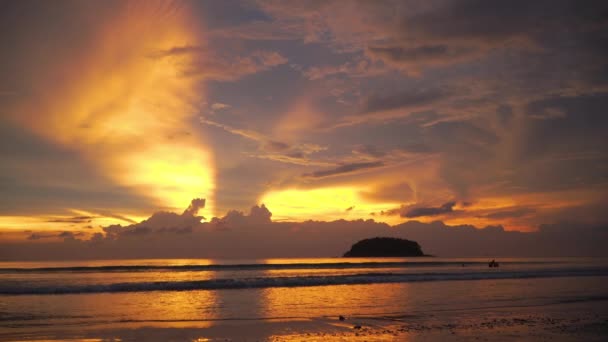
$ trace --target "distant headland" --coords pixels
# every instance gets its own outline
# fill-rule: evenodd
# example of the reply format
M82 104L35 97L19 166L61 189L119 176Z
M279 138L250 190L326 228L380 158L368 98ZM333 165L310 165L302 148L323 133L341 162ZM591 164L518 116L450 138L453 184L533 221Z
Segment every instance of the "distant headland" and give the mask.
M418 257L429 256L424 254L420 246L416 241L412 241L405 239L386 237L377 237L373 238L361 240L354 244L349 251L344 254L343 257Z

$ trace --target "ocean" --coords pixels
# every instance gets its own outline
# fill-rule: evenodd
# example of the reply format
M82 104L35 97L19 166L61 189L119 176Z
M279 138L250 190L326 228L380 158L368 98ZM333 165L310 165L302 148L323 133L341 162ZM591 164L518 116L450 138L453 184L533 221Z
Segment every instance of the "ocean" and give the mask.
M504 258L498 260L500 268L488 268L489 259L423 257L419 258L361 258L234 260L106 260L79 262L0 262L0 340L54 340L94 338L129 340L119 333L145 327L178 329L197 328L201 334L210 327L243 322L283 322L279 329L290 329L288 322L323 320L331 322L341 315L350 319L377 317L414 317L430 319L446 312L458 312L466 316L473 312L557 305L572 303L601 302L608 300L608 260L593 258ZM224 329L218 336L228 338L237 332Z

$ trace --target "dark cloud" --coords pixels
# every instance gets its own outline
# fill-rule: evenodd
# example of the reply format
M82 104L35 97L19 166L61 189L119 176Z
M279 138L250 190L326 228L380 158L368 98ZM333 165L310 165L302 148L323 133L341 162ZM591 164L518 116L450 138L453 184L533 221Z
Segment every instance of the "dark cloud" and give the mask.
M37 240L51 238L55 238L59 235L56 234L42 233L33 233L26 239L31 240Z
M84 234L81 232L77 232L77 233L65 231L59 234L58 237L63 239L67 241L68 240L75 240L78 236L82 236Z
M191 200L191 203L188 208L184 211L183 216L196 216L200 210L205 208L206 200L207 199L198 198Z
M434 152L433 148L428 144L424 143L406 143L408 144L403 144L403 146L390 152L394 153L399 152L410 153L414 153L421 154L430 153Z
M65 218L56 218L48 220L47 221L47 222L54 223L89 223L94 219L97 217L93 216L73 216L75 217Z
M249 222L252 223L267 223L271 222L271 218L272 214L266 207L263 203L262 205L258 206L253 206L250 211L249 218Z
M448 184L455 195L460 200L468 199L470 187L496 181L496 175L493 170L496 166L491 164L501 155L500 146L501 139L497 132L468 121L440 122L425 131L428 142L434 150L442 155L439 173L443 180Z
M107 239L117 239L123 236L140 236L155 233L187 233L200 224L202 216L197 216L199 210L204 208L206 203L206 199L198 198L194 198L186 210L181 215L171 212L157 212L147 219L127 226L117 225L112 225L102 228L105 234Z
M153 238L159 234L165 237L175 235L190 235L201 232L201 229L208 228L215 230L231 229L235 227L254 227L271 223L272 214L263 204L259 206L253 206L248 215L236 210L230 210L221 218L214 217L209 223L201 223L201 217L196 215L196 211L189 209L204 205L205 199L194 199L188 209L181 215L168 212L159 212L155 213L149 218L139 223L127 226L113 225L103 228L105 235L104 239L96 238L97 242L112 240L128 239L135 237L146 237Z
M353 148L352 153L357 154L369 157L378 158L385 156L387 154L384 152L379 150L376 146L367 144L368 145L358 145Z
M64 241L74 241L78 238L84 236L84 232L61 231L63 232L47 233L33 233L27 237L27 240L57 239L61 239Z
M390 65L408 67L413 69L417 69L421 66L430 67L450 64L470 58L479 54L477 50L469 47L451 47L445 44L438 45L426 45L411 47L398 46L378 47L368 47L367 52L370 57L383 60Z
M292 222L271 222L269 210L263 206L255 206L248 216L234 210L221 218L208 223L199 223L186 227L179 215L155 214L140 224L127 227L113 226L105 227L105 235L98 233L86 240L81 233L63 232L41 235L32 235L31 239L57 238L31 243L0 242L0 256L1 260L42 260L103 258L249 258L290 257L319 257L340 255L358 240L375 236L387 236L405 238L419 242L427 253L439 256L479 257L580 256L606 256L605 242L608 237L608 225L588 225L572 222L541 226L538 232L517 232L507 231L501 226L490 226L479 228L469 225L449 226L439 221L428 223L410 221L393 226L368 220L322 222L318 221ZM152 228L161 218L165 219L163 228Z
M553 96L530 102L525 107L525 125L519 134L517 148L513 153L512 163L519 165L513 171L509 181L510 185L524 191L550 191L601 186L606 183L605 170L608 165L608 137L605 133L608 128L608 118L605 114L605 109L608 105L608 93L595 93L578 96ZM560 114L551 117L551 112Z
M565 222L561 222L550 224L541 224L539 227L539 232L549 234L554 234L563 235L567 236L577 232L579 236L592 235L599 233L600 234L608 234L608 226L604 225L579 225L576 229L577 223L573 222L563 221Z
M242 225L253 225L270 223L272 214L265 206L263 203L261 206L254 206L250 209L250 213L247 215L240 211L235 210L231 210L223 217L219 218L215 218L210 222L220 228L231 227Z
M513 117L513 110L511 106L507 105L501 105L497 108L496 112L498 116L500 121L503 125L509 123Z
M368 48L369 54L398 67L413 70L488 59L497 50L539 52L542 48L550 55L563 48L563 42L555 42L553 37L558 36L565 37L580 34L580 42L591 28L606 22L601 14L606 12L608 6L600 1L581 6L570 0L560 1L513 1L508 3L494 3L481 0L467 0L465 1L443 1L427 7L424 11L415 12L411 14L407 11L397 12L395 20L399 22L398 29L386 32L394 41L392 45ZM419 42L426 42L422 46Z
M328 177L333 176L345 174L368 169L381 167L385 165L383 162L378 161L376 162L368 162L354 163L341 165L335 168L326 170L321 170L310 173L303 174L303 177L318 178Z
M287 63L287 59L282 55L275 51L271 51L259 50L251 52L243 52L244 55L234 54L221 54L216 51L205 47L195 46L177 46L170 49L154 52L149 55L150 58L164 58L182 55L190 55L195 58L195 62L187 69L183 71L187 75L200 77L220 81L232 81L248 75L267 70L276 66Z
M482 217L493 219L519 218L525 216L532 214L536 212L536 210L532 208L517 208L517 209L497 211L481 216Z
M187 54L191 54L204 53L209 51L205 47L197 46L177 46L166 50L156 51L149 54L149 58L162 58L181 55Z
M292 147L288 144L283 142L277 141L272 141L272 140L264 143L263 148L266 150L273 152L280 152L285 151L290 149Z
M249 75L268 70L279 65L286 64L288 60L282 55L275 51L269 51L259 50L245 56L223 56L208 52L201 55L199 59L188 69L184 71L184 75L200 77L206 79L220 81L233 81Z
M386 57L395 61L413 61L426 60L430 58L439 58L437 57L445 58L448 53L448 47L445 45L427 45L412 48L394 47L370 47L369 51Z
M554 30L567 26L584 31L584 26L605 22L604 15L608 7L604 1L591 1L585 6L580 6L578 2L573 0L557 0L533 1L517 0L506 3L495 3L482 0L466 0L464 1L446 1L429 11L423 12L410 18L404 25L405 33L411 32L419 37L458 40L470 40L482 42L498 42L503 43L508 39L521 36L529 37L529 39L539 39L543 33L550 33ZM575 25L583 23L583 28Z
M401 214L402 217L413 218L418 217L429 216L433 216L445 214L453 212L453 208L456 204L456 202L452 201L444 204L438 207L419 207L411 209L406 212Z
M286 154L287 157L297 159L304 159L306 156L303 152L299 151L295 152L294 152Z
M447 98L453 95L453 91L446 88L439 88L428 88L410 89L394 94L378 94L368 97L363 106L363 112L366 113L380 111L403 108L415 108L434 104Z
M151 234L153 232L152 228L145 226L135 226L129 229L125 229L121 234L123 236L138 236ZM158 228L158 232L163 232L167 231L168 227L163 227L159 229ZM173 228L171 229L175 229L177 228ZM180 229L182 228L178 228L176 229Z

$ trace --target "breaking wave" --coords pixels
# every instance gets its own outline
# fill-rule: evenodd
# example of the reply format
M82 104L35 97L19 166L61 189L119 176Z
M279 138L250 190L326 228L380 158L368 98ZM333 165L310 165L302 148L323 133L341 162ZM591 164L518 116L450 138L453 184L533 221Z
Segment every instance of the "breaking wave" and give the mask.
M608 268L577 268L575 269L566 269L527 271L513 271L493 270L466 272L408 273L367 273L344 275L318 276L268 277L261 277L183 281L131 282L104 284L41 286L20 284L20 286L0 285L0 295L37 295L132 292L159 291L180 291L234 289L284 287L294 287L336 285L398 283L440 281L508 279L597 276L608 276Z

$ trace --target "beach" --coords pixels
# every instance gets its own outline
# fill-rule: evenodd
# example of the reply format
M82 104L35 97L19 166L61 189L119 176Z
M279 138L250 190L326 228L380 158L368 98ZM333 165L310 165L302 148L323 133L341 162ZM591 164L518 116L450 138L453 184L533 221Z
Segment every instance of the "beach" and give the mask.
M344 322L329 318L282 320L241 320L217 322L208 326L195 324L173 327L156 326L152 324L142 327L131 326L127 323L112 327L98 327L85 329L81 331L56 329L50 328L41 333L15 332L4 336L5 340L98 340L147 341L204 341L208 340L227 341L352 341L390 341L394 340L421 341L510 341L514 340L523 341L604 341L608 335L608 315L605 300L591 303L574 303L539 307L509 308L485 310L456 311L434 315L427 317L399 316L357 317ZM360 329L353 328L361 325Z
M200 260L124 261L110 263L129 267L108 267L108 261L89 262L87 266L71 264L22 264L21 269L2 264L3 279L0 283L0 341L120 340L125 341L214 341L304 341L404 341L466 341L470 340L491 341L515 340L600 341L608 338L608 275L604 260L578 259L541 260L537 259L513 259L501 262L499 270L490 270L481 259L452 259L426 258L422 261L417 259L355 260L345 263L343 259L248 261L213 261L202 265ZM175 283L186 284L192 289L147 291L143 284L157 286L159 276L166 287L175 289ZM237 279L254 287L233 286ZM226 288L200 288L223 284ZM18 288L22 290L21 294L8 293ZM339 283L326 286L322 281ZM231 279L221 282L208 282L219 279Z

